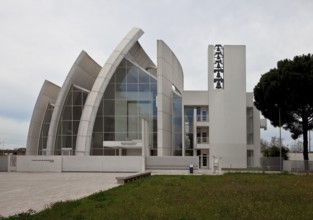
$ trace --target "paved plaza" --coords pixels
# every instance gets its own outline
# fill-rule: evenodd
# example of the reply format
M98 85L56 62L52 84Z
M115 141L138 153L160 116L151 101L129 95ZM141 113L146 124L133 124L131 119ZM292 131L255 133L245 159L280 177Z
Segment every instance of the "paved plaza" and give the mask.
M5 216L12 215L32 209L36 211L40 211L54 202L68 200L72 200L84 197L96 192L109 189L118 185L115 179L116 176L127 176L127 173L36 173L0 172L0 215Z

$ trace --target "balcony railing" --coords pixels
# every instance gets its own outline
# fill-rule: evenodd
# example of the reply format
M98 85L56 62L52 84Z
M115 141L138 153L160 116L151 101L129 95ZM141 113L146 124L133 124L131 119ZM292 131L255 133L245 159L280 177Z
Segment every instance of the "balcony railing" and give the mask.
M207 137L197 137L197 142L198 144L203 143L209 143L209 138Z
M197 115L197 121L200 122L208 122L209 121L207 116L205 115Z

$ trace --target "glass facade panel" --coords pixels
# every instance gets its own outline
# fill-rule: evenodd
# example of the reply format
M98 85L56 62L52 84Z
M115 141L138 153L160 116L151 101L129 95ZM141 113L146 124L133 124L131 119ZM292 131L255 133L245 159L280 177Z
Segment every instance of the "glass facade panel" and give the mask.
M150 99L155 99L157 94L157 85L156 80L150 79Z
M139 77L138 80L140 84L149 85L149 76L143 72L141 71L139 71L138 76Z
M73 120L75 121L79 121L81 117L82 111L82 110L81 106L73 106Z
M118 82L115 86L115 99L126 99L127 97L127 84L125 83L118 84Z
M94 145L94 149L93 150L95 151L100 150L98 151L102 153L101 151L103 147L102 148L103 142L102 144L103 138L103 134L101 133L96 133L94 132L92 136L92 141L91 143L93 147Z
M182 100L181 95L174 91L172 92L173 96L172 116L172 144L173 144L172 148L173 150L172 155L175 156L182 156Z
M194 115L193 117L194 112L194 108L192 107L185 107L184 116L185 120L185 124L184 128L185 132L184 138L185 136L185 155L187 156L191 156L193 155L194 143L193 145L194 133L193 129L194 130L193 126L194 122Z
M143 118L148 120L150 129L149 133L150 139L150 149L157 151L157 135L156 119L157 111L155 102L157 91L156 82L156 78L146 71L129 61L124 59L118 67L107 87L98 110L93 132L93 138L97 139L92 141L90 155L111 155L111 151L107 149L103 149L103 141L128 141L141 139L141 119Z
M89 92L83 89L79 88L75 86L72 86L65 101L61 115L58 128L56 140L55 150L54 154L59 155L61 154L61 148L72 148L72 153L75 154L76 145L76 141L79 124L83 108L87 97Z
M49 103L46 110L44 118L41 129L39 141L38 150L38 155L42 155L43 153L42 149L46 149L47 145L47 141L49 128L51 120L53 109L54 111L54 106Z
M110 116L114 115L115 111L115 109L114 100L102 100L104 101L100 103L101 108L102 112L99 112L98 110L98 114L106 116Z
M128 85L131 84L137 84L139 83L138 78L138 68L135 66L131 66L127 65L127 71L126 80Z
M64 106L61 118L62 121L69 120L71 120L72 116L72 105L70 104L66 106Z
M139 103L136 101L127 101L127 105L126 109L127 111L126 115L131 116L138 116L139 110Z
M150 100L151 92L148 90L150 90L149 86L149 82L148 84L139 84L138 87L138 99L141 100Z
M202 121L207 121L207 111L203 110L202 113Z
M104 100L108 100L112 99L110 100L114 99L115 95L115 84L113 84L114 80L110 80L112 81L108 84L107 90L106 88L106 93L104 93L103 98Z
M110 83L116 83L118 85L122 84L122 83L126 84L127 83L126 79L127 69L125 65L125 68L121 66L119 66L119 67L116 71L114 76L111 78L114 79L114 77L116 81L114 82L114 81Z
M81 93L78 91L76 91L72 93L73 97L73 105L76 106L81 106L83 101L83 97Z
M98 120L101 121L103 124L103 130L99 130L98 132L113 132L115 131L114 116L104 116L102 120Z
M66 120L68 121L63 121L59 124L61 124L60 128L61 128L62 135L68 135L72 134L73 130L72 132L72 121Z

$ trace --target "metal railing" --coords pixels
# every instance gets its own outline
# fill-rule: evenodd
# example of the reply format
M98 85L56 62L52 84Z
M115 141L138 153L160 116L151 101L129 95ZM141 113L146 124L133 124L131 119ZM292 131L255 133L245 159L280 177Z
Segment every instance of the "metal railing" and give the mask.
M282 162L279 157L262 157L261 160L261 164L262 170L267 171L282 171L280 170L284 167L283 166Z
M208 122L209 121L207 116L205 115L197 115L197 121L200 122Z
M209 143L209 138L207 137L197 137L197 143Z

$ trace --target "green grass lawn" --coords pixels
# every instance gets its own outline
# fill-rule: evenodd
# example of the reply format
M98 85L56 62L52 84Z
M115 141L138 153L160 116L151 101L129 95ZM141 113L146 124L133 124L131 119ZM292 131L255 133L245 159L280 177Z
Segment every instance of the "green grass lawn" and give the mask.
M61 202L56 203L49 208L41 212L31 215L24 214L19 219L118 219L217 219L313 219L313 176L279 175L251 174L229 174L222 176L155 176L117 187L107 191L94 194L90 196L77 201Z

